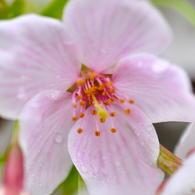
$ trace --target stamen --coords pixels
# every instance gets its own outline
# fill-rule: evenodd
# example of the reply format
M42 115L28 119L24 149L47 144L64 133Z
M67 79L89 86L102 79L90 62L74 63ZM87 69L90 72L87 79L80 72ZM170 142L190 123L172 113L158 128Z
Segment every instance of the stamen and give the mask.
M89 101L89 105L91 106L95 105L93 103L93 101Z
M85 106L85 101L81 101L80 104L80 106Z
M108 92L107 91L103 91L102 94L103 96L107 96L108 94Z
M82 118L86 115L85 114L81 112L80 114L80 118Z
M113 85L114 84L110 81L108 82L107 83L108 88L109 87Z
M109 100L112 104L115 100L114 97L110 97L112 98L109 98Z
M129 103L133 104L134 102L134 101L130 99L129 102Z
M98 138L100 135L100 131L95 131L95 134Z
M114 93L115 91L116 90L112 88L108 91L111 93Z
M116 116L115 115L115 112L111 112L110 115L112 117Z
M77 119L77 117L75 116L71 118L73 119L71 120L76 121Z
M73 106L73 108L76 108L77 107L77 103L74 103Z
M93 72L91 72L90 75L91 77L95 77L97 75Z
M103 123L105 122L105 118L100 118L100 122Z
M84 85L85 81L81 78L80 77L77 81L77 84L80 85Z
M80 127L77 131L80 135L83 131Z
M108 114L107 114L106 110L103 109L99 104L97 100L94 95L93 93L92 96L92 97L94 101L94 105L98 111L98 115L102 118L106 118Z
M110 131L113 133L117 132L118 131L114 128L113 127Z
M126 109L125 112L126 114L130 114L131 110L130 112L130 109Z
M78 99L82 99L84 97L82 95L78 95L77 98Z
M124 100L120 99L119 101L120 103L124 103Z
M93 115L97 115L97 111L95 110L91 110L91 114Z
M108 106L109 105L108 101L105 100L103 104L104 106Z

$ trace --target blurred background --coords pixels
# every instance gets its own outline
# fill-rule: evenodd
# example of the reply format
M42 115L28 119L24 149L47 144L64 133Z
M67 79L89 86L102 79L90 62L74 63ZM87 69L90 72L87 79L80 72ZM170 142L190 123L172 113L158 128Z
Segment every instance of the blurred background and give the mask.
M173 32L174 38L172 42L169 46L160 56L167 59L172 62L184 68L187 72L191 79L192 85L195 90L195 0L150 0L160 11L166 19L170 26ZM64 7L68 0L4 0L0 0L0 19L10 19L19 16L19 15L32 12L47 16L56 18L61 19L63 7ZM164 123L154 124L158 134L160 142L163 145L168 149L173 152L174 148L177 143L179 138L186 127L188 123L170 122ZM5 119L0 118L0 172L2 172L2 168L5 161L6 151L9 146L12 134L13 128L13 121L3 120ZM59 186L53 194L57 195L64 194L68 195L76 193L78 185L78 177L76 169L73 167L68 178Z

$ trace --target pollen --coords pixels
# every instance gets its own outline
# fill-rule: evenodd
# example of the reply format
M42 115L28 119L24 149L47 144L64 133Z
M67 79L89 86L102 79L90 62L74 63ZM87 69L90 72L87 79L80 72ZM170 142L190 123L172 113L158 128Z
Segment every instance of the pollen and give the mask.
M80 106L85 106L85 101L81 101L80 104Z
M108 87L112 86L113 84L110 80L107 84Z
M106 106L110 105L109 104L108 101L104 101L103 105Z
M80 114L80 118L82 118L86 115L85 114L81 112Z
M100 131L95 131L95 135L98 137L100 137Z
M119 100L120 103L124 103L124 100L122 99Z
M97 111L95 110L91 110L91 114L93 115L97 115Z
M93 101L89 101L89 105L92 106L93 106Z
M84 97L82 95L78 95L77 98L78 99L82 99Z
M73 104L73 107L76 108L77 107L77 103Z
M96 75L94 72L90 72L90 76L93 77L97 76Z
M71 118L73 119L71 120L76 121L77 119L77 117L75 116Z
M100 118L100 122L103 123L105 122L105 118Z
M85 81L81 78L80 77L77 81L77 84L80 85L84 85Z
M114 93L115 91L116 90L112 88L108 91L111 93Z
M103 91L102 94L103 96L107 96L108 94L108 92L107 91Z
M80 127L77 131L80 135L83 131Z
M131 110L130 112L130 109L126 109L125 112L126 114L130 114Z
M113 112L109 114L111 115L109 116L114 117L115 116L115 112Z
M113 133L117 132L118 131L114 128L113 127L110 131Z
M134 101L130 99L129 102L129 103L133 104L134 102Z
M112 98L109 98L109 100L112 104L115 100L114 97L110 97Z

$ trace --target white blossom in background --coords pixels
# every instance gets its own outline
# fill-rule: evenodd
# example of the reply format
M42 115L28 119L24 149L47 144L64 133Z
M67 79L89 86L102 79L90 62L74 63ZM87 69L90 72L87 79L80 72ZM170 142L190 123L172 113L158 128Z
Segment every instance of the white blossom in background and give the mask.
M186 19L179 13L173 10L174 9L164 8L160 8L161 12L162 12L169 23L173 31L174 37L173 41L172 42L169 46L160 56L164 57L177 64L184 68L188 73L192 80L195 80L195 31L195 27ZM194 6L195 6L195 0L190 0L192 1L188 1Z

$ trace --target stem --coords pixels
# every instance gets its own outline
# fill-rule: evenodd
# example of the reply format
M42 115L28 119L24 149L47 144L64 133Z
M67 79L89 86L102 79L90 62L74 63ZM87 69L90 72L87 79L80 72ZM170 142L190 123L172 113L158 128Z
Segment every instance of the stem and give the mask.
M163 146L160 143L160 152L157 162L158 167L166 174L169 176L171 176L182 164L182 160L176 156L168 150Z
M87 189L84 181L79 173L78 174L78 195L88 195Z

